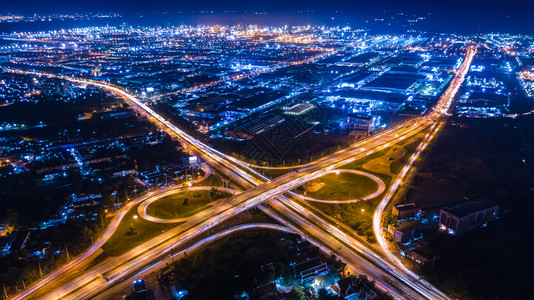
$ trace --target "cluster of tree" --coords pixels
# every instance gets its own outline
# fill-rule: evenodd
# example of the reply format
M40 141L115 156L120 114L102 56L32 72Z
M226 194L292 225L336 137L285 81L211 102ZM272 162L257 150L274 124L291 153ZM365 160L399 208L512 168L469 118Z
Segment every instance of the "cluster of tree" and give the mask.
M43 259L36 256L31 256L26 248L17 251L13 251L0 259L0 281L6 286L6 290L9 294L13 294L21 289L67 262L71 258L79 254L89 247L93 242L105 229L108 221L87 223L85 222L71 221L63 225L47 229L50 231L47 235L51 245L48 253Z
M69 220L64 224L54 227L50 227L42 231L47 236L39 238L50 243L50 249L44 259L36 256L31 256L26 248L12 252L4 257L0 258L0 281L4 284L9 294L15 293L33 281L50 272L67 262L67 251L70 258L74 257L86 249L100 236L107 226L110 220L105 217L107 213L117 209L116 203L125 201L128 195L134 195L133 189L143 190L141 186L136 186L134 181L129 177L111 179L103 184L96 184L89 179L81 178L63 194L58 194L58 191L44 193L45 198L55 195L65 200L67 192L84 191L88 193L103 194L100 206L93 207L97 214L96 221ZM4 221L14 225L19 229L28 228L32 225L37 225L35 220L42 220L43 216L23 215L24 210L17 206L10 208L4 216ZM42 197L35 194L33 189L19 197L23 208L25 204L34 210L40 204L34 197ZM34 234L30 233L30 240L35 240Z
M277 245L281 238L297 238L290 235L276 232L256 231L250 231L237 234L216 242L197 252L185 257L174 263L173 277L187 282L190 288L190 293L196 299L233 299L235 295L242 294L245 290L248 295L254 295L254 288L273 281L274 279L282 277L288 285L300 286L300 283L289 264L301 255L321 255L318 248L304 242L300 244L309 246L286 248L282 248ZM326 258L328 266L335 272L339 272L345 265L334 257ZM304 299L302 289L296 289L288 294L288 299ZM160 278L160 282L167 279Z
M174 141L168 136L166 134L161 143L154 145L144 145L137 147L132 147L129 151L129 155L132 159L136 160L140 171L151 170L157 166L180 161L183 157L183 152L178 150L180 145Z
M341 204L331 204L315 203L314 205L318 207L322 211L329 215L339 219L352 228L357 234L366 238L368 242L372 243L377 242L372 228L372 213L376 204L372 201L360 201L355 203Z

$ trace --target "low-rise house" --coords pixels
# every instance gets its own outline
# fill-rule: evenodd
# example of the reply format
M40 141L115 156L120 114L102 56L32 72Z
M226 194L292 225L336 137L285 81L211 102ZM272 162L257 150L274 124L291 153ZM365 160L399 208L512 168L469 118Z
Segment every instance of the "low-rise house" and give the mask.
M279 294L277 289L276 284L271 282L271 283L258 287L255 289L256 295L259 300L266 300L279 299Z
M174 299L181 300L189 299L190 295L189 294L189 290L187 286L183 281L178 280L174 282L173 282L170 287L171 293L174 298Z
M363 284L365 285L361 288L359 298L357 299L366 300L372 300L378 297L377 292L367 285Z
M355 279L356 278L353 276L338 280L334 285L330 286L330 289L342 299L348 300L359 299L359 292L358 294L359 287L359 282Z
M295 272L302 282L305 282L311 280L316 277L328 274L329 270L326 263L322 262L319 257L314 257L316 258L309 259L299 263L294 266Z
M433 264L441 257L440 253L436 250L427 246L423 246L425 247L418 247L407 253L406 257L407 257L419 265L422 266L429 264Z
M133 280L133 295L134 299L145 300L155 300L153 290L146 286L146 285L143 279Z

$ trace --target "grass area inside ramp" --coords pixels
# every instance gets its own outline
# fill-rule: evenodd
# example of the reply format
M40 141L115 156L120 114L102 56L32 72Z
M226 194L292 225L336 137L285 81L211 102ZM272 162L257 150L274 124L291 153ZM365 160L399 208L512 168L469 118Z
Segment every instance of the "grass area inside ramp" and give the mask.
M322 200L344 200L359 199L377 191L378 185L375 181L370 178L363 175L349 173L339 172L339 174L333 173L327 174L321 177L306 183L304 186L306 196ZM303 191L300 192L302 195Z
M163 219L171 219L191 216L213 205L216 201L231 195L220 191L211 191L208 190L204 191L187 191L183 193L166 196L148 205L147 210L147 214L151 216Z
M112 256L119 256L132 249L168 230L184 223L163 224L146 221L137 215L137 210L138 206L135 206L127 213L113 235L110 238L102 247L106 254Z

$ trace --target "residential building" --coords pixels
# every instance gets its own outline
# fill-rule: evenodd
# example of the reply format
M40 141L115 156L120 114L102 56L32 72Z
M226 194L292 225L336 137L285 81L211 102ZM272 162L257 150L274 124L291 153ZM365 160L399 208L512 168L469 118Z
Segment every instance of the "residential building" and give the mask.
M301 281L304 282L311 280L316 277L328 274L329 270L326 263L322 262L319 257L316 257L311 259L306 260L295 265L294 269L296 274L300 277Z

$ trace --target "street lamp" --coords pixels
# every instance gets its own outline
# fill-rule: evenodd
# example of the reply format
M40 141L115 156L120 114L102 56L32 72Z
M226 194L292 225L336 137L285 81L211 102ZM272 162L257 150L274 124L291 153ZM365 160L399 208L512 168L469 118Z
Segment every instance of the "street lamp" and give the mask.
M340 171L338 170L335 171L336 175L336 184L335 182L336 188L336 192L339 192L339 175Z
M135 231L137 234L137 223L138 215L135 215L133 216L134 222L133 221Z

